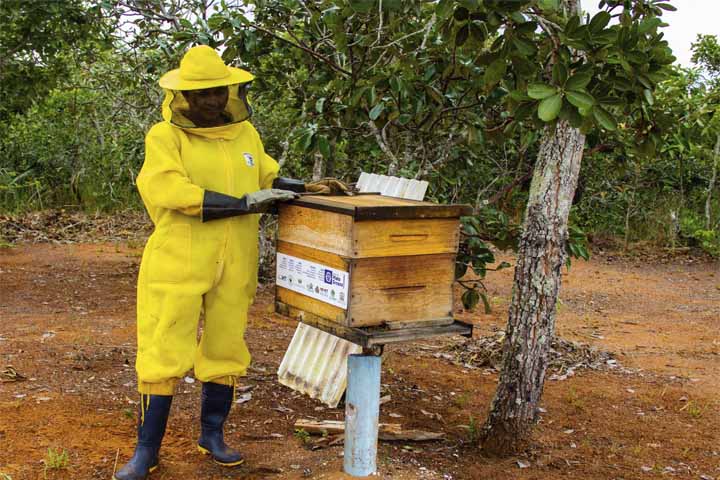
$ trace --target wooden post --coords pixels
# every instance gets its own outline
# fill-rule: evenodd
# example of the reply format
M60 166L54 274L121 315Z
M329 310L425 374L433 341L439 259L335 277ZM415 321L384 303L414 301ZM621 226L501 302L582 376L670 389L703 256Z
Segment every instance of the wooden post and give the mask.
M352 476L367 476L376 472L376 464L378 437L379 409L381 368L381 357L373 355L365 355L355 354L349 356L347 364L348 371L347 378L344 455L344 472Z

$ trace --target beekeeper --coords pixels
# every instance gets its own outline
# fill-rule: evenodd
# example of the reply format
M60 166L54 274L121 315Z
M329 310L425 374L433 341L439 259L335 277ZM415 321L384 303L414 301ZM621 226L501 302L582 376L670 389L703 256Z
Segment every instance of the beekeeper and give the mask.
M211 47L199 46L189 49L181 61L180 67L165 74L158 82L166 94L162 107L163 121L153 126L146 136L145 162L137 178L137 186L155 228L145 247L139 273L137 295L137 327L138 345L136 368L141 399L137 444L131 460L113 475L116 480L143 480L159 465L158 455L177 381L194 367L194 376L202 382L201 431L197 448L222 466L236 466L243 462L242 454L224 444L223 426L231 407L237 378L244 375L251 358L244 339L248 309L254 297L257 284L259 215L275 203L290 200L303 191L323 193L346 189L343 183L333 179L306 184L300 181L278 177L279 166L265 151L258 133L248 120L253 112L247 100L248 88L254 77L249 72L226 65ZM203 309L204 321L201 339L197 342L198 322Z

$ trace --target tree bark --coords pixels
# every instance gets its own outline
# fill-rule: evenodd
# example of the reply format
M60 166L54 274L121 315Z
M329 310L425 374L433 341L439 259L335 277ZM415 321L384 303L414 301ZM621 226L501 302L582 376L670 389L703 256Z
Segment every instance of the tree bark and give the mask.
M376 125L372 120L368 122L369 127L376 139L378 145L388 158L390 162L388 166L387 175L392 176L398 172L400 168L400 161L391 150L381 130Z
M312 180L317 181L325 177L325 167L323 155L318 152L316 152L314 156L314 161L312 175Z
M711 178L709 183L705 206L706 225L704 229L710 230L712 226L712 214L711 209L712 195L715 188L715 184L717 180L718 166L720 155L720 133L717 137L714 151L713 168Z
M547 351L554 334L556 307L561 280L561 269L565 261L565 247L568 234L568 217L577 183L585 140L585 135L564 121L559 121L555 127L546 127L534 172L515 271L513 293L503 350L503 358L498 387L481 438L483 449L490 453L504 455L516 452L526 444L537 414L538 405L542 395L547 364Z

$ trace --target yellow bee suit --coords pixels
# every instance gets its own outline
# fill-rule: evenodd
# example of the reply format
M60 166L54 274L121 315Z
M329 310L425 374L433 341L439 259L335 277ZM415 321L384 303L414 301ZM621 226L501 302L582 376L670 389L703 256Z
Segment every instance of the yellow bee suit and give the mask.
M137 318L138 350L136 364L139 391L144 394L172 395L178 379L194 366L195 375L200 381L233 384L237 376L244 375L251 359L244 339L248 308L255 294L257 284L259 215L250 214L203 223L201 219L202 204L205 189L237 197L270 187L280 167L265 151L258 133L248 121L249 107L242 94L244 87L230 84L230 97L226 112L233 118L230 124L209 128L197 128L182 114L187 105L179 91L167 90L163 110L164 121L153 126L146 137L146 151L144 164L137 178L137 186L155 228L145 247L139 273L137 295ZM198 323L202 309L205 315L201 341L197 342Z

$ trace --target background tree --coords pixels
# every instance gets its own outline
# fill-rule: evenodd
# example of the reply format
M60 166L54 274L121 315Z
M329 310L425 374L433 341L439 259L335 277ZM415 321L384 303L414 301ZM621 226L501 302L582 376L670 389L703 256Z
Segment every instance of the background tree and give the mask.
M720 105L720 46L716 36L704 35L699 35L696 43L693 44L693 61L701 66L708 75L708 86L710 90L707 103L703 109L707 116L708 112L711 116L703 133L709 135L715 134L715 144L712 157L712 171L709 182L705 206L705 230L710 231L713 225L712 218L712 196L717 184L718 168L720 161L720 115L717 110ZM714 236L718 236L716 231Z
M527 440L543 390L548 346L554 334L554 318L560 283L560 270L565 260L569 213L577 182L587 131L599 127L612 131L619 128L612 112L618 106L631 123L624 127L639 130L643 142L637 150L652 150L659 136L645 107L653 102L652 91L674 59L657 29L662 23L658 18L663 9L673 9L668 3L604 1L600 5L608 8L583 25L579 1L569 0L559 4L553 1L527 2L491 2L469 9L466 2L458 2L454 9L456 21L455 44L464 44L466 30L477 21L498 28L495 41L479 58L484 66L483 81L486 91L504 89L504 103L512 117L509 126L536 115L540 122L547 123L536 162L519 250L499 384L483 434L483 448L496 453L512 453ZM618 25L609 26L613 14L618 17Z
M0 107L0 126L11 114L24 112L32 103L40 100L71 71L72 65L81 59L88 60L105 40L107 23L100 21L100 7L91 7L81 0L5 0L0 3L0 49L3 53L0 59L0 96L4 99Z

